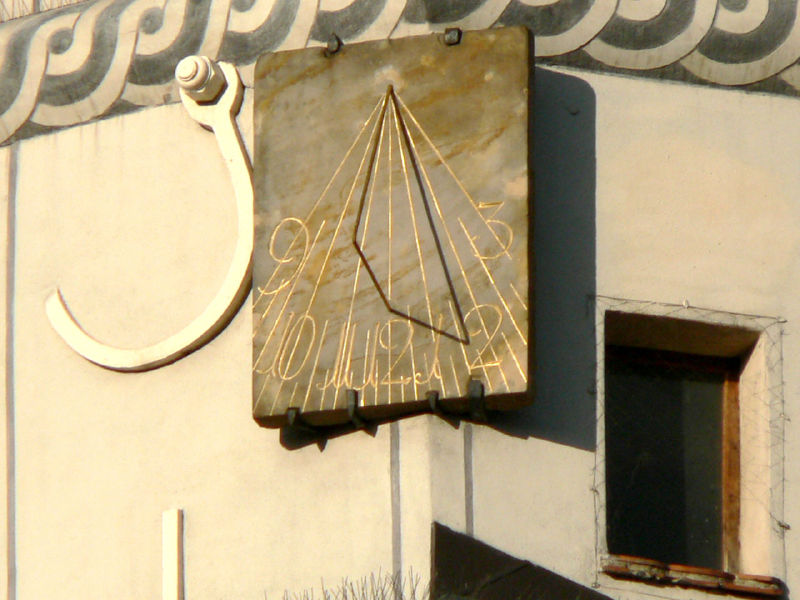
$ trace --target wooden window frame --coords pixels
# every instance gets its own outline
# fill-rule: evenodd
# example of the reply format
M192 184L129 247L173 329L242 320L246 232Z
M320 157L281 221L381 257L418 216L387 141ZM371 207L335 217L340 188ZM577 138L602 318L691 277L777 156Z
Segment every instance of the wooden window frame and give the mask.
M656 369L674 367L693 371L718 374L724 377L722 389L721 405L722 421L721 425L722 451L720 456L722 497L721 502L721 526L722 534L721 547L722 553L721 560L723 572L735 572L739 570L740 483L740 417L738 392L741 362L739 357L727 358L645 348L613 345L606 345L606 357L612 356L630 363L645 364ZM702 569L688 565L681 566Z
M741 470L740 441L739 369L732 378L727 376L723 385L722 406L722 518L722 561L724 570L730 572L739 572L740 541L739 537L740 523Z

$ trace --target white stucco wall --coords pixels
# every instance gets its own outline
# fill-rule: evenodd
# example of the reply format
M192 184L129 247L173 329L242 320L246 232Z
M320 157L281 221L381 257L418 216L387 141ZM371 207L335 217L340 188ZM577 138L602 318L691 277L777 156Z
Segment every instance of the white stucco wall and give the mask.
M0 338L2 346L0 353L0 389L5 399L11 383L9 379L9 368L12 358L11 344L8 336L11 331L10 314L12 308L9 302L11 295L8 290L9 278L9 248L11 220L9 209L13 202L10 193L11 184L13 179L12 152L10 148L2 148L0 152L0 170L7 185L0 185L0 239L5 241L0 247L0 306L4 316L0 325ZM9 505L7 501L9 476L8 468L9 462L13 460L13 454L9 457L8 446L8 427L5 402L1 410L0 443L3 450L3 460L0 460L0 524L5 534L0 541L0 564L5 565L9 564L9 517L8 513ZM8 569L2 568L0 572L0 593L5 593L8 589Z
M598 522L594 494L594 313L586 297L596 294L785 317L783 377L787 417L797 419L800 378L796 326L800 313L800 205L796 197L800 185L798 100L572 71L537 70L537 126L548 136L537 137L537 401L533 408L507 416L494 426L454 427L429 416L402 420L396 428L399 470L393 477L390 426L333 439L323 448L284 449L276 431L259 428L250 416L251 320L248 302L220 337L180 362L146 374L120 374L99 369L73 353L50 328L42 304L58 285L80 325L100 340L126 347L152 342L188 323L213 295L231 256L236 224L230 185L212 135L193 123L179 105L154 108L18 142L15 199L13 395L16 475L13 479L18 598L154 598L160 596L161 511L176 507L185 509L186 598L278 598L282 592L393 569L392 483L400 501L400 565L427 576L431 519L464 532L471 525L477 538L618 598L639 598L654 591L646 585L622 583L597 575ZM800 523L798 439L788 422L786 440L785 522ZM792 529L786 533L785 565L772 565L791 588L800 586L800 551ZM699 599L701 591L657 589L657 595ZM6 229L8 185L0 189L0 224ZM0 149L0 172L7 173L12 149ZM240 123L251 132L247 102ZM1 306L7 278L0 272ZM567 136L585 135L572 147Z

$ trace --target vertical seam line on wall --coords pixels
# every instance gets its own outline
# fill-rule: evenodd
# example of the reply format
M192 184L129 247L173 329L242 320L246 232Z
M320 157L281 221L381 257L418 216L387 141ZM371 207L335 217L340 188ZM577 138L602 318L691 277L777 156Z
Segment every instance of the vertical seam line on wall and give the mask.
M392 560L393 576L399 580L402 575L402 558L400 484L400 440L399 425L396 421L390 424L390 469L391 491L392 547Z
M473 443L472 423L465 423L463 433L464 471L464 485L466 532L470 536L474 536L474 516L473 463L473 455L472 451Z
M786 415L786 411L784 371L784 358L783 347L784 327L779 320L777 324L778 348L779 405L781 418L779 422L779 446L780 456L779 460L780 470L780 485L778 499L780 504L779 511L781 523L785 524L786 478L786 423L789 419ZM781 577L785 582L788 572L788 561L786 551L786 529L779 528L781 533L780 538L780 544L782 559L782 568ZM771 455L769 461L770 465L774 462ZM770 482L770 497L772 494L772 484ZM774 564L774 560L770 556L770 563ZM770 511L774 508L770 504Z
M6 486L7 494L6 501L7 517L6 521L7 571L7 600L16 600L16 508L15 469L16 465L15 448L14 364L14 325L16 222L17 172L18 158L18 144L12 144L9 151L8 182L6 261L6 296L5 317L6 323L5 356L6 379L5 383L6 413Z

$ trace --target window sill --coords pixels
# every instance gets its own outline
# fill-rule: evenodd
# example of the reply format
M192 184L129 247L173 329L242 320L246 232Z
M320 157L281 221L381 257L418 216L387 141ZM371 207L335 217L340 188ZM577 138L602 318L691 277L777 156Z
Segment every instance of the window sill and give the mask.
M714 569L665 563L650 559L620 555L612 555L601 559L601 571L611 577L642 581L659 585L672 585L747 596L780 597L785 595L785 586L778 578L766 576L735 574Z

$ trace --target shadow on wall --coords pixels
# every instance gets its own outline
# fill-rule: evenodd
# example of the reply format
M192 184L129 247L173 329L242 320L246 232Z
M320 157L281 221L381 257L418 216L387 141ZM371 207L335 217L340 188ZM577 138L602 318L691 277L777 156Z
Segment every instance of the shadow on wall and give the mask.
M596 159L595 153L596 105L594 92L584 80L536 67L534 75L532 153L531 169L534 179L534 214L535 311L533 315L535 346L534 404L527 408L497 415L490 421L493 427L510 435L536 437L587 450L594 450L596 444L595 343L593 299L596 279L595 224Z

